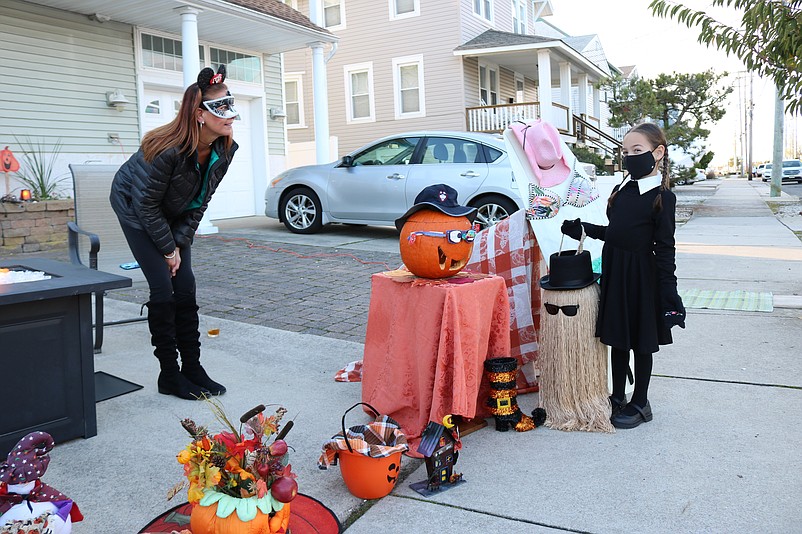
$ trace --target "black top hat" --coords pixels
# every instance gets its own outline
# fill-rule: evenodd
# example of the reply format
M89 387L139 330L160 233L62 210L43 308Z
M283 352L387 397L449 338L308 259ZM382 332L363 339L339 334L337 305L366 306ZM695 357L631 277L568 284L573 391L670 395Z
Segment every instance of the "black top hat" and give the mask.
M422 209L434 209L455 217L466 216L472 224L477 214L477 208L464 206L459 205L457 201L457 191L448 185L442 184L435 184L425 188L416 196L414 204L407 212L395 221L396 228L400 231L409 216Z
M591 256L587 250L577 254L575 250L569 250L551 254L549 264L549 275L545 276L540 279L541 288L552 290L561 290L582 289L597 281L602 274L592 272Z

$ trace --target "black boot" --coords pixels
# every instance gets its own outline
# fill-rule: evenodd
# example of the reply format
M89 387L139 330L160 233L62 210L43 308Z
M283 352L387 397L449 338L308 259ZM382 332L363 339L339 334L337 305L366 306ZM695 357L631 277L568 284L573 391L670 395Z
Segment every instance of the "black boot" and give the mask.
M487 401L487 405L495 418L497 431L507 431L510 427L519 432L524 432L536 428L532 418L522 413L517 403L516 378L518 370L516 359L512 357L488 359L484 363L485 372L490 383L491 391L490 396Z
M148 322L151 335L151 341L154 348L154 355L159 359L161 370L157 383L159 393L176 396L183 399L196 400L209 393L206 389L194 384L180 373L177 359L175 313L175 304L171 302L147 302L148 312Z
M176 330L176 344L182 360L181 374L193 383L206 389L212 395L220 395L226 392L226 387L212 380L200 364L200 348L201 350L198 312L199 308L196 302L195 293L190 295L176 298L175 320Z

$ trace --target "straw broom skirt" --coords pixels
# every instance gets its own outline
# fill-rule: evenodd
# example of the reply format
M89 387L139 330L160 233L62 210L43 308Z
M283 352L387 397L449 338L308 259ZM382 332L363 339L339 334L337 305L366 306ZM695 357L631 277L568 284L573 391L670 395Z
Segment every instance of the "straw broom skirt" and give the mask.
M607 389L607 348L594 335L598 312L599 286L595 283L585 288L574 290L544 290L542 302L561 306L579 304L577 316L567 317L562 310L556 315L551 315L541 308L541 332L539 356L541 371L539 379L540 392L539 399L540 405L547 413L546 426L557 430L572 431L614 432L610 419L611 411Z

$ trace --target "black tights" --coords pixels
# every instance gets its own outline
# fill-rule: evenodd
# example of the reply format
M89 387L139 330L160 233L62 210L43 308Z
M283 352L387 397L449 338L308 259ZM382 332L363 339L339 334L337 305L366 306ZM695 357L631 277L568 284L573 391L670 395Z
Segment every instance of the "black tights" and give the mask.
M645 406L648 399L648 390L652 370L653 356L651 353L640 353L636 352L634 359L634 390L631 402L641 407ZM613 389L612 393L613 397L621 400L625 399L625 386L629 362L629 350L618 349L613 347L611 351L611 361L612 381Z
M121 224L126 240L148 283L150 292L149 302L162 303L194 297L195 291L195 278L192 270L191 253L191 246L180 249L181 263L175 277L171 277L168 266L162 254L156 247L149 235L143 230Z

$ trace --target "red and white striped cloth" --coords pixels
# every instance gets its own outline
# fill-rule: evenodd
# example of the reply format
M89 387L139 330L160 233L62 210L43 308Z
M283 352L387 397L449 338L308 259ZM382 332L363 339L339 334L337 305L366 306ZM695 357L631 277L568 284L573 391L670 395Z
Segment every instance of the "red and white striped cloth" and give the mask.
M517 389L520 394L537 390L537 365L540 324L541 291L539 281L546 268L537 240L523 209L519 210L503 221L478 233L474 244L473 253L465 270L498 275L504 278L509 296L511 356L518 359L521 371L517 378Z

